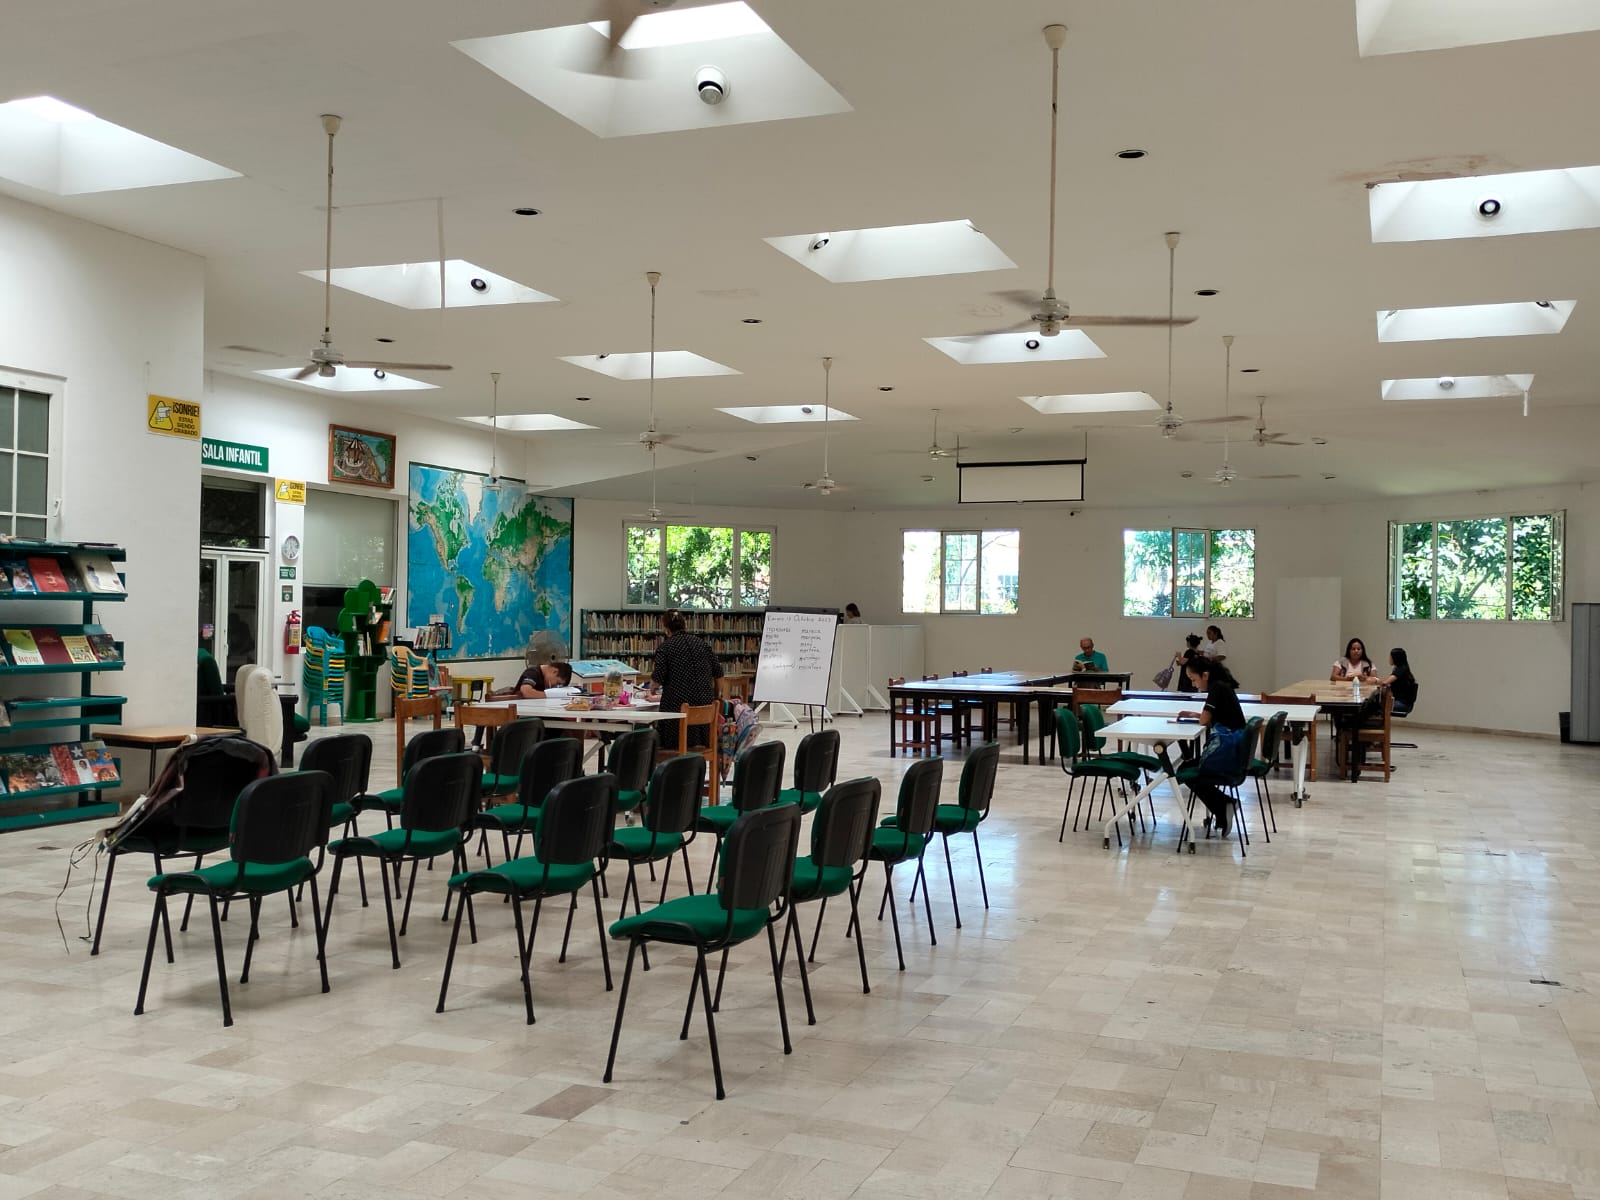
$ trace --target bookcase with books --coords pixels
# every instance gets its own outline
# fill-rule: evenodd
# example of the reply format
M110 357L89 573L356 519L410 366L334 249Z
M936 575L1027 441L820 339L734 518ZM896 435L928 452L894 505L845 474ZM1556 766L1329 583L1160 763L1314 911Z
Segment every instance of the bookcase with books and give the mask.
M120 725L125 696L95 693L96 676L123 669L123 646L96 621L95 604L125 601L126 584L116 565L125 561L125 550L108 544L13 540L0 542L0 748L0 832L95 818L116 813L119 805L99 799L101 793L120 784L117 765L103 743L91 737L91 726ZM73 741L42 740L46 730L76 734ZM63 621L63 605L75 605L74 619ZM24 732L35 736L14 742Z
M652 669L654 652L662 637L660 621L664 609L589 609L581 611L580 659L618 659L647 674ZM758 659L765 614L764 610L703 610L681 609L689 631L704 639L717 655L726 674L753 673Z

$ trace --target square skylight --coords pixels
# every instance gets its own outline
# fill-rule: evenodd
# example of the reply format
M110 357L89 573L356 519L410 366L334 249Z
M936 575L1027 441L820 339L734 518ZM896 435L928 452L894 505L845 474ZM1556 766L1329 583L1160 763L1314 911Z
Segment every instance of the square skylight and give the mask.
M925 338L926 342L963 365L980 365L1103 358L1106 354L1080 329L1065 329L1053 337L1043 337L1031 332L991 334L956 337Z
M390 304L413 310L438 309L441 301L439 261L336 268L331 273L332 285ZM443 306L453 308L510 304L555 302L556 298L460 259L445 260ZM303 270L301 274L321 282L323 270Z
M300 381L294 378L300 368L265 369L256 373L304 387L333 392L380 392L436 389L438 385L388 372L381 375L372 370L340 367L332 377L312 375Z
M561 356L561 360L620 380L647 380L650 376L650 356L647 352L572 356ZM655 379L683 378L741 374L738 370L688 351L656 351L655 358Z
M1532 233L1600 228L1600 165L1446 179L1381 183L1368 189L1372 242L1404 242L1505 236Z
M1357 30L1360 53L1365 56L1450 48L1600 30L1600 7L1591 0L1530 0L1508 3L1504 0L1357 0Z
M78 195L239 177L239 173L100 118L51 96L35 96L0 104L0 175L24 186L60 196Z
M1518 374L1477 376L1450 376L1384 380L1380 393L1385 400L1401 401L1436 400L1440 401L1505 397L1519 397L1532 386L1534 374Z
M1049 415L1147 411L1160 408L1160 404L1146 392L1114 392L1108 393L1026 396L1018 398L1040 413Z
M792 423L854 421L858 418L841 410L823 405L776 405L768 406L718 408L718 411L748 422L759 424L781 424Z
M597 427L568 419L555 414L543 413L503 414L496 419L490 416L467 416L464 420L487 427L496 427L500 430L514 432L536 432L566 430L591 430Z
M1376 315L1379 342L1401 342L1556 334L1561 332L1575 307L1575 301L1528 301L1379 311Z
M929 223L770 237L764 241L813 272L835 283L956 274L1016 268L1016 264L967 219Z
M671 8L639 17L624 35L620 50L608 61L608 24L602 21L456 41L451 45L516 87L600 137L621 137L851 112L851 105L795 52L744 2ZM709 66L722 73L723 98L719 104L703 103L698 87L699 72Z

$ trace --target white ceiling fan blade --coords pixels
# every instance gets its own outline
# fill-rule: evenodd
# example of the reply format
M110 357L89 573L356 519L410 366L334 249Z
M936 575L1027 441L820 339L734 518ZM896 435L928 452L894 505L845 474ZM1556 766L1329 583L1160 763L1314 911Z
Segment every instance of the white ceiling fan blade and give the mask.
M1248 421L1248 416L1236 414L1232 415L1206 418L1192 419L1185 421L1187 425L1226 424Z
M1199 318L1191 316L1176 317L1115 315L1069 315L1061 318L1061 324L1068 326L1091 327L1163 328L1185 326L1193 323Z
M318 373L321 366L316 363L312 363L300 369L291 378L297 381L302 381Z
M229 344L221 347L222 350L255 354L280 359L292 356L279 351L242 344Z

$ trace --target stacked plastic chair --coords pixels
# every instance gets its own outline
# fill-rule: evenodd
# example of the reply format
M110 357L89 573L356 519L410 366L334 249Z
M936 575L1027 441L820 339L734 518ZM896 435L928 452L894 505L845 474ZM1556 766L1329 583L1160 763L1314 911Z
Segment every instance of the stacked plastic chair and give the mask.
M303 637L303 684L306 696L306 712L309 717L320 708L320 725L326 727L328 723L328 706L332 704L340 706L342 722L345 685L345 661L343 640L316 626L308 626Z
M405 646L397 645L390 648L389 661L391 687L397 697L410 698L424 698L430 695L432 685L429 674L429 663L427 657Z

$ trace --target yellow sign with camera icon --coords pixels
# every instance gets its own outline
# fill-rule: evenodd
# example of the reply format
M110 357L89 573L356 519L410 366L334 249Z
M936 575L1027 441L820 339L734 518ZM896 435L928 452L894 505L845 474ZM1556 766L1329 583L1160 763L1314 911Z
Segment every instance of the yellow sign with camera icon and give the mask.
M275 498L277 502L304 505L306 501L306 482L302 481L280 479L276 481Z
M201 438L201 405L196 402L185 401L149 393L147 397L147 429L151 432L168 436L196 439Z

